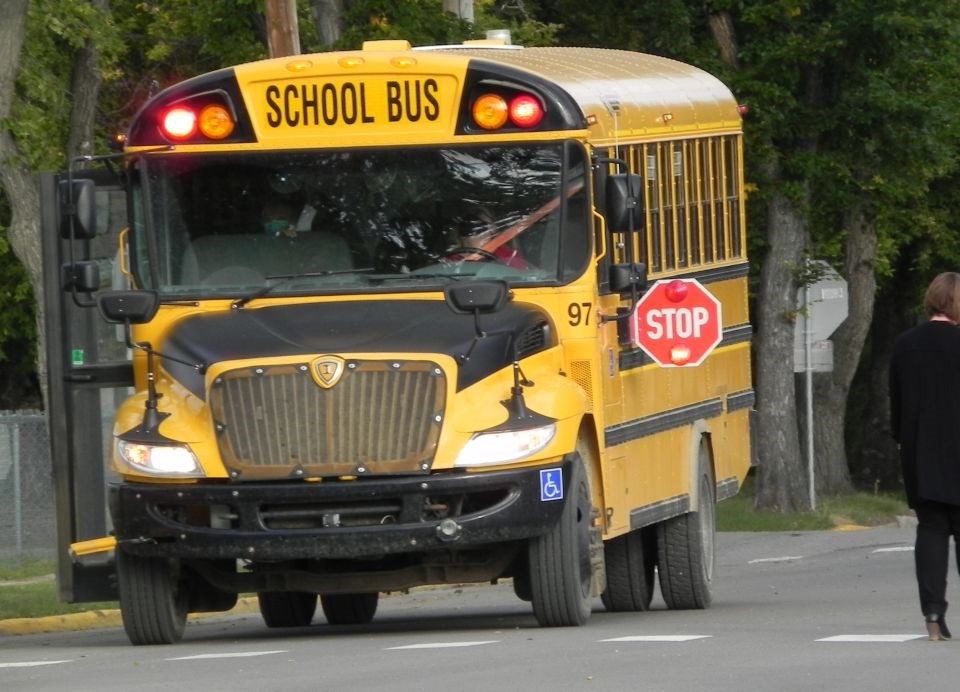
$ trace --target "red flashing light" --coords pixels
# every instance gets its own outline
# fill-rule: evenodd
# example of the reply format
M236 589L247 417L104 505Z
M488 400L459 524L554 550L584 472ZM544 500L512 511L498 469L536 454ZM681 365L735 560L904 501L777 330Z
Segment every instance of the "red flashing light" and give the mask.
M688 291L688 284L681 280L675 280L666 285L665 292L665 296L668 301L676 303L682 302L687 297Z
M689 347L686 344L680 343L671 347L670 352L670 360L673 365L682 366L690 361L691 351Z
M197 114L191 109L184 107L174 107L164 114L161 121L161 129L164 135L172 139L179 140L184 140L190 138L196 133L198 126Z
M544 112L542 105L537 99L529 95L519 95L511 101L509 110L511 122L518 127L527 128L532 128L539 124L543 118Z

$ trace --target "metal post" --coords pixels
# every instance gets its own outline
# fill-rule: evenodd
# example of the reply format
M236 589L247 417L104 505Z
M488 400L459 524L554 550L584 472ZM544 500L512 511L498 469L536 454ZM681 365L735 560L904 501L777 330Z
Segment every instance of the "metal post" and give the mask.
M22 517L22 498L20 464L20 451L19 438L20 424L15 422L12 426L12 433L11 437L12 447L13 474L14 494L14 518L16 549L16 556L22 557L23 542Z
M805 372L805 383L807 430L807 449L809 496L811 510L816 510L816 503L814 455L813 379L812 348L812 338L813 334L810 305L810 285L806 284L804 288L804 310Z

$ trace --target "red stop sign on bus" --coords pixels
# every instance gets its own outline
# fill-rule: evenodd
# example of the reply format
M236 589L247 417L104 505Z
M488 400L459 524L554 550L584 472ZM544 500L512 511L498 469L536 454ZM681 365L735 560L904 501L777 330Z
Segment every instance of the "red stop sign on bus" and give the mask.
M721 303L695 279L669 279L659 281L640 299L629 323L631 340L661 366L698 366L720 342L722 334Z

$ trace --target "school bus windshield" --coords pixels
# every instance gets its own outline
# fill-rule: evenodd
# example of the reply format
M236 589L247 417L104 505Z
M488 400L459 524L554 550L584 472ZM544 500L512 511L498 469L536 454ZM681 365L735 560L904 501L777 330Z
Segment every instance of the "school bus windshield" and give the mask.
M586 269L592 235L583 190L584 150L570 143L537 144L308 152L290 151L147 155L134 164L133 271L139 285L168 294L208 297L241 295L286 277L275 293L422 290L460 278L504 279L512 284L569 282Z

